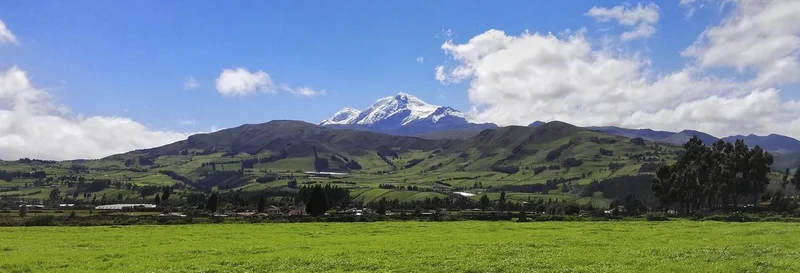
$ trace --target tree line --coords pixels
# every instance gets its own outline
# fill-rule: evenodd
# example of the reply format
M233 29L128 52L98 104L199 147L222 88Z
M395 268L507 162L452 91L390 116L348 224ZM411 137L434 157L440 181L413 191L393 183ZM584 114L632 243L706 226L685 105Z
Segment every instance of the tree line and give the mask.
M653 194L658 198L660 208L664 210L670 209L687 214L700 210L707 209L713 210L737 207L744 202L748 205L754 205L758 203L770 182L771 166L773 162L772 155L757 145L750 149L741 139L732 143L720 140L709 146L704 145L698 137L694 136L688 142L683 145L684 151L679 156L675 164L661 166L657 169L652 185ZM794 177L790 177L788 168L784 173L784 186L791 183L800 189L800 171L795 172Z

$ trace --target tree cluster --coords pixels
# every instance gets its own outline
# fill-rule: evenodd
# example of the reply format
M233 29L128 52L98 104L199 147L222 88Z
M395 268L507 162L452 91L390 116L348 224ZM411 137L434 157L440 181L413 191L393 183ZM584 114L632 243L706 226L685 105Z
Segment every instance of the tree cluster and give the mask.
M758 146L750 148L741 139L732 144L721 139L709 147L704 145L698 137L694 136L688 142L683 145L684 151L678 158L675 164L658 167L652 186L653 193L658 198L663 209L673 209L688 214L700 209L718 209L738 206L743 200L755 203L766 189L770 181L769 175L773 161L772 155Z

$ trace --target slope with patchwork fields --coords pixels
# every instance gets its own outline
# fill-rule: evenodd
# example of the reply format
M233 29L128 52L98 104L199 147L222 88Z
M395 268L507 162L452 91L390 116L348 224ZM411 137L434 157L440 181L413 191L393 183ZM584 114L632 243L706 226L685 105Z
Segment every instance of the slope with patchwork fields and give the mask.
M488 193L489 198L498 198L500 191L507 192L509 200L524 201L533 198L568 200L604 205L613 199L635 194L648 200L650 176L659 164L672 161L680 149L674 146L610 135L558 122L551 122L535 128L515 126L484 130L470 139L427 139L404 136L396 136L358 130L340 130L297 121L273 121L261 124L250 124L206 134L199 134L169 145L110 156L99 160L49 161L23 159L3 162L0 168L10 179L0 180L1 195L48 199L55 188L62 198L116 201L151 200L158 192L156 186L172 186L180 199L192 192L291 192L304 185L329 184L348 189L353 201L367 203L377 200L419 201L436 197L445 198L455 192ZM593 181L598 183L616 177L635 177L639 187L587 187Z

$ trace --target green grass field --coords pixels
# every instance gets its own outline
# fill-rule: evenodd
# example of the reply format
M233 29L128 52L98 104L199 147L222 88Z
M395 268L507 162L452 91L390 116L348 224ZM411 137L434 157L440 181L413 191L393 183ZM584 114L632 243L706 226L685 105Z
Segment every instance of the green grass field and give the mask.
M403 222L348 223L260 224L229 224L173 226L70 227L0 228L0 272L779 272L800 272L800 225L785 223L737 223L680 221L664 222L414 222Z

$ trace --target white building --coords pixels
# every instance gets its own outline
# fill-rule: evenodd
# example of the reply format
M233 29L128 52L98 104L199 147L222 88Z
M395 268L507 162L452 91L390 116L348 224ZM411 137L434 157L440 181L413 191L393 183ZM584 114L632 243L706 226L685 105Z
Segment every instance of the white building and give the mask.
M153 209L157 208L157 206L152 204L112 204L110 205L106 205L96 206L95 209L100 210L114 210L135 209Z

